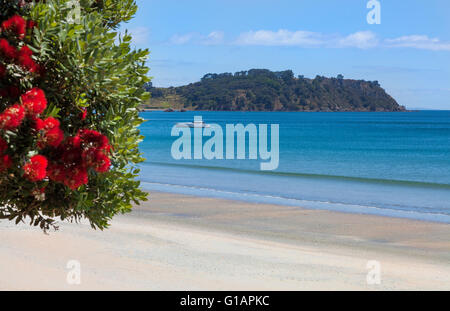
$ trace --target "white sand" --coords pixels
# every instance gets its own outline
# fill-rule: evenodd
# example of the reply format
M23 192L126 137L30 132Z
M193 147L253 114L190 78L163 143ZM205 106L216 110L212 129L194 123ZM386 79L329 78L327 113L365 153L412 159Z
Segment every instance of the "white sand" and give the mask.
M37 229L0 222L0 290L303 290L450 290L450 225L378 217L306 210L282 206L262 205L168 194L154 193L150 202L129 215L116 218L111 229L104 232L93 232L88 225L63 225L59 232L45 236ZM381 265L381 285L367 285L366 278L368 271L366 265L369 260L378 260ZM69 270L66 266L71 259L81 263L81 285L69 285L66 280Z

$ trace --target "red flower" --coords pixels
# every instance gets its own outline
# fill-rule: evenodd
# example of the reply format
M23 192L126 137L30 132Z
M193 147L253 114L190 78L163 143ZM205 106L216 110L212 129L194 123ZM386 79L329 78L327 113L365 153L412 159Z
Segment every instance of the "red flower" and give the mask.
M111 161L107 155L109 151L110 147L107 137L96 131L85 129L79 131L78 135L72 137L68 137L57 149L57 155L58 161L50 164L48 168L48 176L52 181L61 183L73 190L75 190L89 182L88 169L92 168L100 173L106 172L110 169ZM46 138L46 143L49 142L48 138L54 134L55 145L59 143L61 138L57 132L59 131L59 124L58 120L51 118L44 120L35 118L36 123L35 128L40 131L43 131Z
M94 168L97 172L102 173L107 172L111 166L111 162L107 155L106 156L104 152L105 151L97 149L91 148L89 149L84 151L82 155L83 163L85 167L89 167Z
M5 66L1 64L0 65L0 78L2 78L6 76L6 72L7 70Z
M54 163L50 163L48 166L47 173L50 180L57 182L61 182L61 183L65 180L66 172L65 168L63 165Z
M45 131L38 141L38 146L41 150L47 146L53 147L57 147L60 145L64 138L64 133L58 126L47 131Z
M20 66L21 66L25 69L31 72L37 72L41 70L41 68L34 61L31 56L33 55L32 51L31 50L28 46L23 46L20 50L17 55L17 59Z
M94 167L95 170L100 173L104 173L110 170L111 162L109 158L105 154L101 153L99 153L97 158L96 160L96 164Z
M90 148L82 152L82 155L83 165L88 168L94 166L96 162L96 153L100 151L94 148Z
M3 172L8 170L13 164L11 159L9 155L2 155L4 156L0 156L0 172Z
M45 93L40 89L38 88L34 88L32 89L21 96L22 104L23 104L28 115L33 116L43 113L47 106L47 101L45 97Z
M71 148L80 149L81 147L81 140L79 136L78 135L74 137L69 137L66 141L66 146L70 147Z
M58 149L59 153L59 157L66 167L81 165L82 161L81 155L82 155L81 143L79 137L75 136L76 137L71 137L67 138L65 142Z
M8 108L1 114L0 115L0 128L6 130L13 130L19 127L21 124L25 116L25 112L23 107L17 104Z
M13 60L18 57L18 53L15 47L11 46L7 40L5 39L0 39L0 56L2 56L7 60Z
M50 117L44 120L38 118L34 118L35 122L35 129L38 131L44 130L47 131L56 128L60 126L60 122L56 119L52 117Z
M32 182L35 182L43 180L46 177L47 173L47 169L48 163L47 159L44 156L38 155L32 157L28 163L23 167L24 173L25 178Z
M26 45L24 45L24 47L23 45L19 51L19 54L17 55L24 57L31 57L33 54L32 50Z
M64 184L71 189L74 190L78 189L79 187L88 183L88 175L87 170L81 167L74 167L66 177L65 181L64 179Z
M95 148L97 149L109 151L110 147L109 142L107 137L98 132L94 130L85 129L81 129L83 130L80 130L78 136L79 134L81 140L83 144L86 149L91 148Z
M35 116L32 116L31 119L34 123L34 128L36 131L40 131L44 129L44 120L41 119Z
M18 15L15 15L10 18L2 23L2 27L3 31L7 31L13 33L19 37L21 39L23 39L25 35L27 23L26 22L22 17Z
M42 135L38 142L38 146L41 150L47 146L54 147L58 147L64 139L64 135L63 131L59 127L60 123L56 118L50 117L44 120L35 117L35 129L38 131L43 131Z
M8 145L7 143L4 139L0 137L0 154L2 154L8 149Z

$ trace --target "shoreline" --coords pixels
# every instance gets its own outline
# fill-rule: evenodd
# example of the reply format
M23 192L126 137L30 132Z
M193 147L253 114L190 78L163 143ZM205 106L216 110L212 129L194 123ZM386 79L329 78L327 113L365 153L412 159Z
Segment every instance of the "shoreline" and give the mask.
M0 248L0 289L61 290L317 290L450 290L450 225L378 216L350 214L267 204L259 204L175 194L152 192L149 200L130 214L115 218L110 229L103 232L92 231L88 225L62 224L59 232L44 235L37 229L0 222L2 241ZM80 260L82 272L82 284L77 286L66 284L67 264L68 260ZM367 262L375 259L381 263L381 285L366 284Z
M368 215L392 218L405 219L446 224L450 224L450 216L445 214L431 213L409 210L400 210L370 206L341 203L302 200L290 198L286 198L270 195L266 195L251 193L245 194L209 188L171 184L155 183L151 182L141 181L141 184L146 191L193 196L204 198L212 198L226 200L237 201L245 203L270 204L288 207L294 207L315 210L319 210L349 214Z

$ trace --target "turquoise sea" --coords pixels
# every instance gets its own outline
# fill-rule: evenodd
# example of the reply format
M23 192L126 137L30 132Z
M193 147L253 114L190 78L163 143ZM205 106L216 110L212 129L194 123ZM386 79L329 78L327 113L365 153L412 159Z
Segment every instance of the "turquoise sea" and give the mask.
M189 112L183 113L145 112L140 115L148 121L140 127L145 138L141 148L147 160L141 166L141 179L144 188L148 190L178 193L249 201L355 213L373 214L450 223L450 111L423 111L403 113L322 113L280 112ZM171 155L172 144L177 138L171 136L172 127L179 122L192 122L195 116L202 116L205 123L216 123L225 128L225 124L280 124L280 163L277 171L259 171L261 160L174 160Z

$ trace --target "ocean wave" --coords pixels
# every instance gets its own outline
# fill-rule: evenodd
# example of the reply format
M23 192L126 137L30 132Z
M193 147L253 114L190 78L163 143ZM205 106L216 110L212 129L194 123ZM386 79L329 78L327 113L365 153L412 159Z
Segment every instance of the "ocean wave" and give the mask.
M323 179L332 180L356 182L376 184L394 185L403 186L427 188L440 189L446 189L450 190L450 184L449 184L415 181L388 179L371 178L350 176L325 175L319 174L313 174L292 172L270 171L262 171L227 167L199 165L195 164L172 163L154 162L144 162L142 164L172 167L183 167L196 169L205 169L209 170L233 172L270 176L279 176L297 178Z

